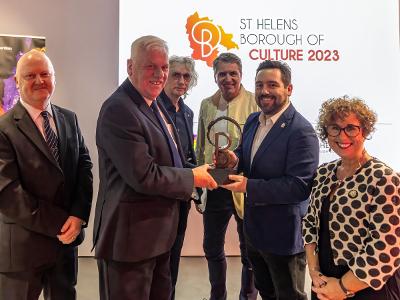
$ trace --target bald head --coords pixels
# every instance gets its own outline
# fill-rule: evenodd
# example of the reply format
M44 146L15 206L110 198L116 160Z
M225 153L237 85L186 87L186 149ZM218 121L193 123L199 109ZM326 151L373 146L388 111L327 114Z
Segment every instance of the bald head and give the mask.
M45 54L44 52L36 50L31 50L23 55L20 59L17 64L15 79L17 87L19 91L21 99L28 104L33 106L39 109L43 109L47 106L54 91L55 85L54 68L49 58Z
M23 54L17 63L16 70L16 77L21 72L21 68L28 63L32 61L46 61L46 62L51 70L51 71L54 76L54 68L51 61L50 60L46 54L42 51L35 49L33 49Z

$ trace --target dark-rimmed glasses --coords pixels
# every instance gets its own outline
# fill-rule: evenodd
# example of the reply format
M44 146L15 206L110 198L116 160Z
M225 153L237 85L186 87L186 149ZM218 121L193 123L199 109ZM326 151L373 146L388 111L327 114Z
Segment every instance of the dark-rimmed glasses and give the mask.
M339 127L338 125L332 124L334 125L329 125L325 127L326 132L328 135L332 137L336 137L340 135L341 131L342 131L349 137L355 137L360 133L361 129L361 127L356 125L350 124L349 124L345 127Z
M171 75L171 77L175 80L180 80L182 77L184 80L184 81L188 82L190 81L192 77L190 73L185 73L173 72Z

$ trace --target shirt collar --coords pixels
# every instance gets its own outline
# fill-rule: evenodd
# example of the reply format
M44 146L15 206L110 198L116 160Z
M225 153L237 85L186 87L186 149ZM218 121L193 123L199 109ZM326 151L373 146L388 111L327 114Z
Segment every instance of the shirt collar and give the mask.
M28 112L32 119L33 120L35 121L40 115L42 111L47 111L51 116L53 119L53 114L50 101L44 110L41 110L34 107L21 99L20 98L20 102L22 105Z
M171 100L165 92L163 89L159 97L167 111L176 113L176 107L173 105ZM180 97L178 101L179 112L180 111L182 111L183 103L183 99Z
M289 106L290 104L290 99L281 110L275 114L271 116L272 115L267 115L262 112L261 112L259 116L259 120L260 124L265 125L270 121L273 123L271 124L275 124L276 122L284 112Z

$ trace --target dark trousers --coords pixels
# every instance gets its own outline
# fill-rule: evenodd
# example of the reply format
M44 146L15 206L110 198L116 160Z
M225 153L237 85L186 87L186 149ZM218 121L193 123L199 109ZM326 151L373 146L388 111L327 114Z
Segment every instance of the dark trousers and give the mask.
M257 291L254 286L252 267L247 257L247 253L243 231L243 222L238 216L234 207L232 196L231 192L221 188L211 191L207 191L207 202L205 211L203 215L204 233L203 247L208 264L209 274L209 279L211 286L210 300L223 300L227 298L226 281L226 270L227 266L224 249L225 235L230 218L234 215L237 225L237 230L239 237L242 265L241 288L239 299L244 300L250 299L252 300L257 298Z
M264 252L257 249L252 246L246 238L246 240L248 255L253 267L255 279L255 285L259 292L263 300L307 300L307 296L304 291L306 262L305 257L305 252L293 255L277 255Z
M98 259L99 279L100 300L169 300L171 292L171 285L169 263L170 252L168 252L153 258L138 262L119 262L110 260Z
M56 263L42 266L33 270L21 272L14 272L0 273L0 299L9 300L37 300L43 290L44 299L49 300L76 300L76 292L75 288L77 281L77 272L78 268L77 261L77 247L69 248L65 247L62 251L59 258Z
M180 202L179 219L177 232L177 236L171 250L170 261L171 281L172 285L171 300L175 299L175 287L177 282L179 266L182 248L184 240L188 217L189 212L191 203L189 202Z

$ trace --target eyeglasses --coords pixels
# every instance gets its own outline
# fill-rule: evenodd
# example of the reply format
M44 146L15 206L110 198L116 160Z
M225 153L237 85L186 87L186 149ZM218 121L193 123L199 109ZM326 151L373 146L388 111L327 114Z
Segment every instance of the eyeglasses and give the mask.
M191 74L187 73L185 73L173 72L172 75L171 75L174 80L180 80L182 77L184 80L184 81L188 82L190 81L192 77Z
M53 74L49 72L42 72L38 74L34 73L29 73L25 75L21 76L27 81L31 81L36 80L37 76L38 76L43 80L50 78Z
M349 137L355 137L360 133L361 127L356 125L350 124L346 125L348 126L342 128L337 125L329 125L325 127L325 129L327 134L332 137L336 137L340 135L341 131L342 131Z

